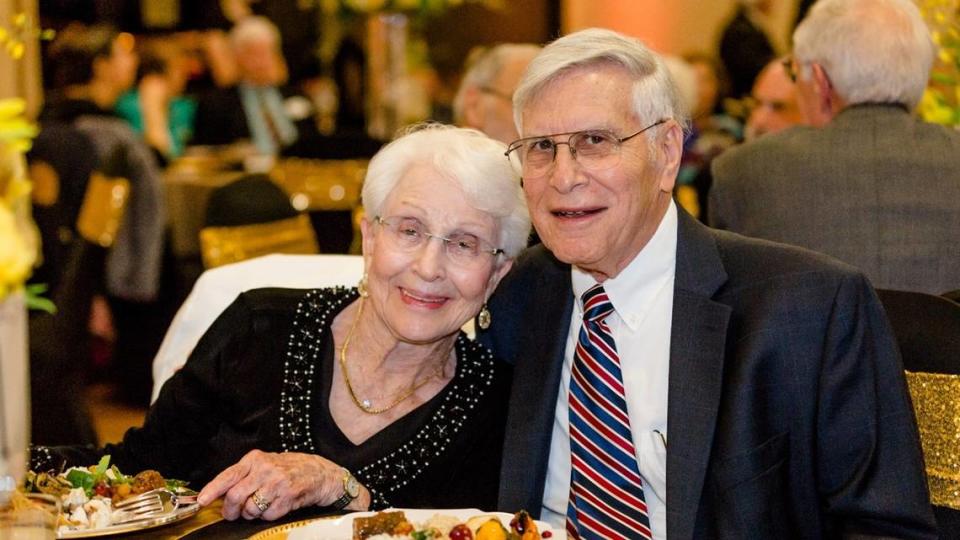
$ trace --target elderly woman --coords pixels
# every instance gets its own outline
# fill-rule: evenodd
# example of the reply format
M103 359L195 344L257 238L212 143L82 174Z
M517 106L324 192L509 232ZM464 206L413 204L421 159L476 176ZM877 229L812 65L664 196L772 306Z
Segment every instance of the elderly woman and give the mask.
M104 448L122 470L158 469L164 475L190 480L195 486L208 482L199 495L201 505L223 497L225 518L275 519L294 509L314 505L355 510L393 506L422 507L495 507L505 407L510 384L510 370L460 331L462 325L476 316L483 326L491 318L485 303L526 242L530 225L517 177L503 154L505 146L473 130L431 125L405 135L386 146L371 160L362 195L368 218L362 224L365 275L356 289L291 290L261 289L242 294L208 330L184 367L163 387L142 428L129 430L122 443Z

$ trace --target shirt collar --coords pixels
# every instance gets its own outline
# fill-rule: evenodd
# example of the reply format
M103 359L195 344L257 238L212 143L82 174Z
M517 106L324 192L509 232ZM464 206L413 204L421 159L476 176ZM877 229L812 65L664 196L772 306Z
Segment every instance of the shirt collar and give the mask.
M649 241L633 259L616 277L608 279L602 284L619 317L631 330L636 331L645 318L654 299L666 285L672 284L675 273L678 217L675 204L672 200L656 231ZM582 294L597 283L592 275L572 265L572 286L578 308L582 314Z

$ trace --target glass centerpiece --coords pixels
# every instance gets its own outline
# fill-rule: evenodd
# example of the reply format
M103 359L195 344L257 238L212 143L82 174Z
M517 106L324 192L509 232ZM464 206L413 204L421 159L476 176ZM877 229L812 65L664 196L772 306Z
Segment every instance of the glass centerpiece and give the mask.
M411 36L411 28L452 8L468 3L481 4L492 9L503 9L506 0L321 0L322 11L325 15L341 19L364 18L367 78L365 82L367 131L371 137L382 140L390 140L399 127L426 119L430 112L430 99L429 92L412 68L415 63L427 63L425 46L422 41Z
M34 304L36 289L24 286L39 254L39 236L31 218L30 197L31 185L27 178L24 156L36 134L36 126L24 117L26 102L19 98L0 99L0 492L11 489L15 481L21 479L26 469L30 424L28 387L29 388L26 308ZM26 41L38 38L50 39L52 32L39 32L24 13L13 15L9 27L0 23L0 52L17 61L25 55Z
M38 252L38 236L30 216L30 184L26 178L23 153L28 149L36 128L23 118L25 103L17 98L0 100L0 491L7 487L12 480L21 478L26 468L29 431L28 361L25 282L29 276Z

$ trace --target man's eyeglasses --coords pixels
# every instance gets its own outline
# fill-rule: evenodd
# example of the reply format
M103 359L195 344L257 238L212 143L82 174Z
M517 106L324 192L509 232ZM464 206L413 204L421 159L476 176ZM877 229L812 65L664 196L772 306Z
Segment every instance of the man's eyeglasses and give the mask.
M526 178L537 178L547 173L555 161L558 146L566 143L573 158L583 167L590 170L604 170L615 166L619 163L621 154L621 144L666 121L662 119L649 125L630 135L623 137L619 137L609 130L589 130L523 138L510 144L505 154L520 174ZM554 137L568 136L566 142L553 141Z
M796 65L793 56L787 56L782 59L780 63L783 68L785 73L791 81L791 82L796 83L797 79L797 74Z
M480 238L473 234L464 232L455 232L446 236L442 236L429 232L424 224L415 218L397 216L384 218L377 216L374 221L383 227L394 248L406 252L413 252L425 246L431 238L437 239L443 243L444 252L450 262L464 268L474 268L486 262L489 256L495 257L504 253L503 249L497 248L485 240Z

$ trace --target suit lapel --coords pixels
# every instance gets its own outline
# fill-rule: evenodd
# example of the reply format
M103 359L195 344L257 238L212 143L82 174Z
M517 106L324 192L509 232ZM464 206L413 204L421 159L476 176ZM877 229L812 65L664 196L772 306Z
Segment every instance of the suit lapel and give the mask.
M573 305L569 266L561 264L548 254L554 265L540 275L529 294L531 299L520 323L546 331L528 331L517 351L510 409L508 416L506 433L510 434L504 444L504 458L501 471L501 508L513 510L523 507L538 517L541 509L546 471L569 322Z
M687 540L692 538L714 434L722 387L723 364L730 307L711 300L712 295L727 279L712 233L680 210L678 228L677 264L671 332L668 413L667 492L667 532L671 540Z

